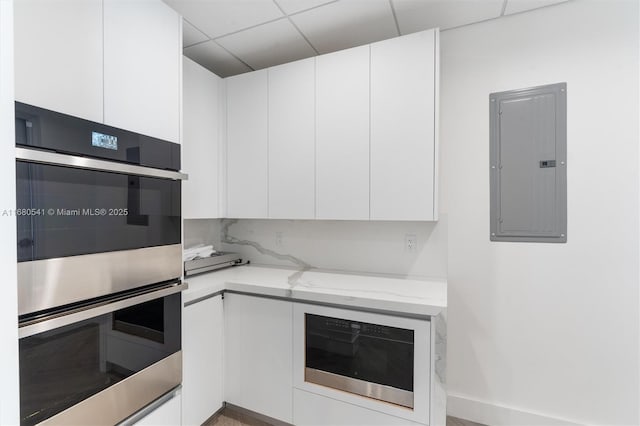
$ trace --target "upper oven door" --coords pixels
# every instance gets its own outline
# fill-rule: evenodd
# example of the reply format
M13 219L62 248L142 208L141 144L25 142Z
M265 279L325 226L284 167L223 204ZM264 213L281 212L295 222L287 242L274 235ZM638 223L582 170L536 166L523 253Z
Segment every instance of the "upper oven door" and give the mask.
M179 180L72 167L20 160L16 161L16 205L19 296L19 314L23 315L142 286L179 278L182 272L181 243L181 184Z
M17 203L17 231L18 261L22 262L89 254L177 244L181 244L181 188L180 181L110 172L78 169L54 165L16 161L16 189Z

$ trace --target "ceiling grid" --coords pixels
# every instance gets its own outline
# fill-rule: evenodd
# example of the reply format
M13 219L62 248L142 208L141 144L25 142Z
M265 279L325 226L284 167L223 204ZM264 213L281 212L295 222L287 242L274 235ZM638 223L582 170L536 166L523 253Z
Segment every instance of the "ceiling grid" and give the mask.
M446 30L574 0L163 0L184 17L184 54L220 76L225 77L317 55L327 53L436 27Z

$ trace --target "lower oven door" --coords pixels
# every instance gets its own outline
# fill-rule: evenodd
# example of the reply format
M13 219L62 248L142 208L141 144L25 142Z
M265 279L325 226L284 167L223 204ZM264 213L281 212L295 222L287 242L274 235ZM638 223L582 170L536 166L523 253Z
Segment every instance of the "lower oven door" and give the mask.
M22 425L45 424L116 424L180 384L182 379L181 338L181 292L186 285L172 285L126 298L101 303L92 307L21 326L19 348L20 372L20 408Z

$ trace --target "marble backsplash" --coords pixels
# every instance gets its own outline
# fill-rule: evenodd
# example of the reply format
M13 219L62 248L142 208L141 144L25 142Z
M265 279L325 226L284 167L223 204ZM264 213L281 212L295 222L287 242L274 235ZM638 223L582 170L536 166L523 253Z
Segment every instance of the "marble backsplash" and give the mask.
M302 269L317 268L340 271L431 277L446 277L447 259L447 218L444 214L438 222L390 222L342 221L227 219L208 219L186 220L184 228L185 247L201 244L212 244L218 250L238 252L246 259L258 264L296 267ZM415 236L417 243L415 250L407 250L405 242L407 235Z

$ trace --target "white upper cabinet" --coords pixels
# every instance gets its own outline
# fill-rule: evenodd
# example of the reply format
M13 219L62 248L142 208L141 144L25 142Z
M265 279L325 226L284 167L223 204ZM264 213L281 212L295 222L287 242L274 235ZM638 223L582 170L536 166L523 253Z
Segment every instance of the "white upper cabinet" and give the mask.
M268 196L269 218L288 219L313 219L315 215L315 186L314 165L315 129L315 57L271 68L268 71L268 179L269 187Z
M371 137L370 141L371 171L370 192L371 204L370 219L375 220L437 220L437 179L437 95L438 77L437 30L430 30L371 44Z
M369 46L363 46L317 57L317 64L316 181L316 218L323 219L369 220Z
M323 219L328 220L402 220L425 221L437 220L438 98L438 30L430 30L233 77L227 79L227 187L228 217L239 218Z
M227 87L227 218L268 218L268 70L261 70L232 77L226 79Z
M222 136L224 117L224 80L209 71L188 58L183 57L183 126L182 149L182 169L190 178L182 183L183 208L182 213L185 219L212 218L221 217L221 199L222 175L224 168L222 150Z
M160 1L104 0L104 120L106 124L173 142L180 143L180 101L182 57L181 18L177 13Z
M14 3L15 55L15 97L18 101L98 122L103 122L103 64L102 45L103 41L102 0L63 0L53 1L31 0L21 0Z

